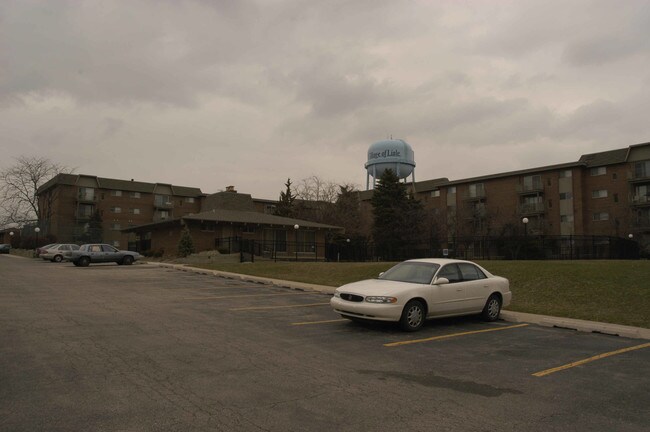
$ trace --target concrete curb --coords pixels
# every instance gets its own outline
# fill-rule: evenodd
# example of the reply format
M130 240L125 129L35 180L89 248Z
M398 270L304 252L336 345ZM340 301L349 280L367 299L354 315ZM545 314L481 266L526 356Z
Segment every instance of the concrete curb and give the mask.
M553 327L569 329L585 332L599 333L629 338L650 340L650 329L606 323L575 319L540 315L503 310L500 317L505 321L517 323L529 323L547 327ZM329 295L334 294L335 287L281 280L213 270L202 269L183 264L177 264L153 262L143 262L161 267L175 269L181 271L192 272L238 280L304 291L316 292Z

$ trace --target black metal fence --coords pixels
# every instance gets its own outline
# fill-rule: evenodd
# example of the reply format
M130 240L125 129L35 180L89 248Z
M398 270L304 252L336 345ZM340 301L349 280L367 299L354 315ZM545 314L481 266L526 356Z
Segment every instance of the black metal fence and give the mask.
M617 237L603 236L570 236L549 236L473 237L457 238L446 244L436 240L427 243L411 244L392 249L381 249L371 243L358 242L354 243L340 242L329 246L330 256L335 253L340 260L351 261L388 260L392 261L428 257L443 257L480 260L566 260L589 259L639 259L639 244L631 240Z
M519 236L515 237L477 237L459 238L443 247L440 242L435 241L411 244L390 250L381 250L373 243L360 240L331 242L327 243L258 241L234 237L215 239L215 248L223 253L239 253L242 261L254 261L256 257L275 260L316 261L396 261L415 258L444 257L477 260L561 260L606 259L639 259L639 243L623 238L602 236Z

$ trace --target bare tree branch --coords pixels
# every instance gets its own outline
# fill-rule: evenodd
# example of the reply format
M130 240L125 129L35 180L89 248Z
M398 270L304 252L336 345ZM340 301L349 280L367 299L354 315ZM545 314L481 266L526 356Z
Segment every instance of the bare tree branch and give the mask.
M39 157L19 156L14 165L0 171L0 225L6 225L10 223L23 224L29 221L40 220L43 216L37 193L38 188L59 173L67 173L72 171L45 158Z

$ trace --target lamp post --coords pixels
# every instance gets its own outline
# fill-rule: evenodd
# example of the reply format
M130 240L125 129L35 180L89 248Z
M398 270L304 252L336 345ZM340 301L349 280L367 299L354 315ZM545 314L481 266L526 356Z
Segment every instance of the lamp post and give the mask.
M41 231L39 227L37 227L33 230L36 232L37 239L36 237L36 246L38 249L39 243L39 235L40 231Z
M298 224L296 224L294 225L295 235L295 257L296 263L298 260L298 231L300 227Z
M529 220L527 217L523 217L525 218L522 218L522 222L524 225L525 240L524 241L524 259L527 259L527 226L529 222Z
M14 232L12 231L11 230L9 234L10 236L10 246L13 247L13 242Z

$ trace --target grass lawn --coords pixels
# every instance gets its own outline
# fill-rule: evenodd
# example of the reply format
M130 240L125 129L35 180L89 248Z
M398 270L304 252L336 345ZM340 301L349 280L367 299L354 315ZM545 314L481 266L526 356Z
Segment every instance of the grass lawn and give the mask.
M573 318L650 328L650 261L602 261L479 261L478 263L493 273L510 279L513 301L508 310ZM347 263L257 262L252 264L217 264L201 267L230 272L331 286L339 286L346 283L375 277L394 263Z

